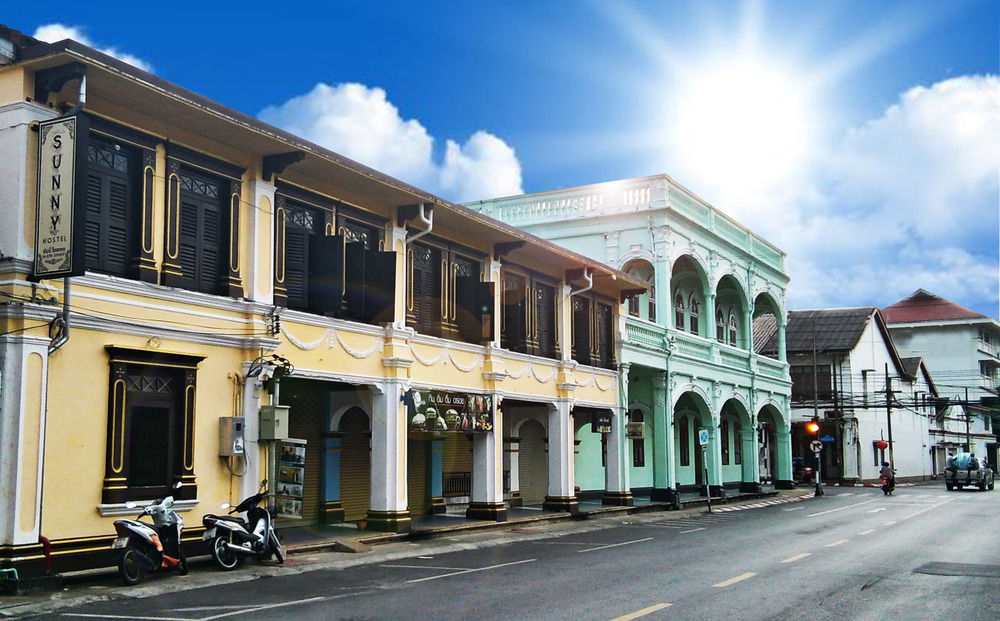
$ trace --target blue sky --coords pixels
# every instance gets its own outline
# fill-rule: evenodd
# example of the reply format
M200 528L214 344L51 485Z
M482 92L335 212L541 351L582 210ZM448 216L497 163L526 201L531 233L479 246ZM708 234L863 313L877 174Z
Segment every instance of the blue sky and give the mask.
M133 4L98 2L10 6L0 21L29 34L66 35L125 56L166 79L289 130L453 200L471 200L665 172L788 253L788 309L889 304L922 287L989 316L998 316L1000 277L1000 4L994 0L947 2L567 2L309 3L174 3L147 14Z

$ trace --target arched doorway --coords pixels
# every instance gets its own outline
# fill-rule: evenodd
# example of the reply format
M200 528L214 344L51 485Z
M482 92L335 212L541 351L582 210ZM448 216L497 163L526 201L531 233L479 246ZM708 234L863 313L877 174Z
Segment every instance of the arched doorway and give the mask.
M548 473L546 439L546 432L544 427L537 421L530 419L521 424L518 434L520 438L519 451L519 481L521 496L525 505L539 505L544 502L548 489Z

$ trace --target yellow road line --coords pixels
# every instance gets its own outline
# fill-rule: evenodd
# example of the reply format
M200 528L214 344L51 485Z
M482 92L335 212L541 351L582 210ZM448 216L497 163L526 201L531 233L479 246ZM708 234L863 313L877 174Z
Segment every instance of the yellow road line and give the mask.
M779 562L783 563L789 563L797 561L809 556L810 556L810 553L802 553L795 555Z
M867 535L875 532L875 529L867 529L869 530L862 531L857 534L859 535Z
M672 606L672 603L659 603L654 605L647 607L625 615L614 618L610 621L630 621L637 618L642 617L665 608Z
M846 539L842 539L825 545L825 547L834 547L848 542L850 540Z
M753 572L748 572L724 581L717 583L711 586L720 588L722 587L726 587L739 582L751 578L757 574Z
M890 526L898 522L895 520L885 522L883 526Z

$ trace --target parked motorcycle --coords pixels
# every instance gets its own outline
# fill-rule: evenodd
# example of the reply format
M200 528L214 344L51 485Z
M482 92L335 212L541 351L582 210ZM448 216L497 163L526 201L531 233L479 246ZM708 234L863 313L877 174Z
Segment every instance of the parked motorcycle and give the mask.
M235 569L245 556L251 555L262 561L270 559L273 555L279 564L284 562L285 550L278 540L274 530L272 516L267 510L257 506L267 497L266 480L262 484L259 492L247 498L225 515L208 514L203 517L203 523L206 528L203 539L211 542L211 551L213 559L220 569L227 571ZM246 519L234 514L246 513ZM229 508L229 504L223 504L223 509Z
M145 507L135 519L123 519L115 520L114 525L118 536L112 543L112 549L119 551L117 564L120 576L126 585L135 585L143 579L145 574L175 567L180 575L188 573L188 564L181 545L181 536L183 529L183 519L173 508L174 500L172 496L167 496ZM145 516L151 516L153 524L139 520ZM137 504L130 501L125 507L134 508Z

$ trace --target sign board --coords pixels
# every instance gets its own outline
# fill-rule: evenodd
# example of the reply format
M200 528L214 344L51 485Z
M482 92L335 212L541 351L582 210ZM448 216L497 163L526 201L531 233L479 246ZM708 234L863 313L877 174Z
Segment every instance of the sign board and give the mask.
M278 483L274 490L276 497L275 501L278 517L302 519L302 513L305 483L305 471L307 440L288 438L280 442L278 477Z
M607 410L597 410L592 413L591 418L592 432L597 433L610 433L612 424L612 413Z
M407 402L409 426L410 432L420 432L487 433L492 431L494 419L493 410L494 396L490 395L448 392L427 390L412 390L407 393L408 398L403 400Z
M834 437L829 435L826 435L822 437L821 436L820 441L826 443L832 443L836 442Z
M626 439L644 439L644 422L629 422L626 426Z
M36 218L35 223L35 255L31 280L83 275L86 265L86 214L83 204L85 191L79 187L85 177L88 124L85 116L79 115L44 121L39 124Z
M704 447L708 444L709 440L709 430L706 428L700 428L698 431L698 436L699 444Z
M820 440L815 440L810 443L810 447L813 453L820 453L823 448L823 444Z

